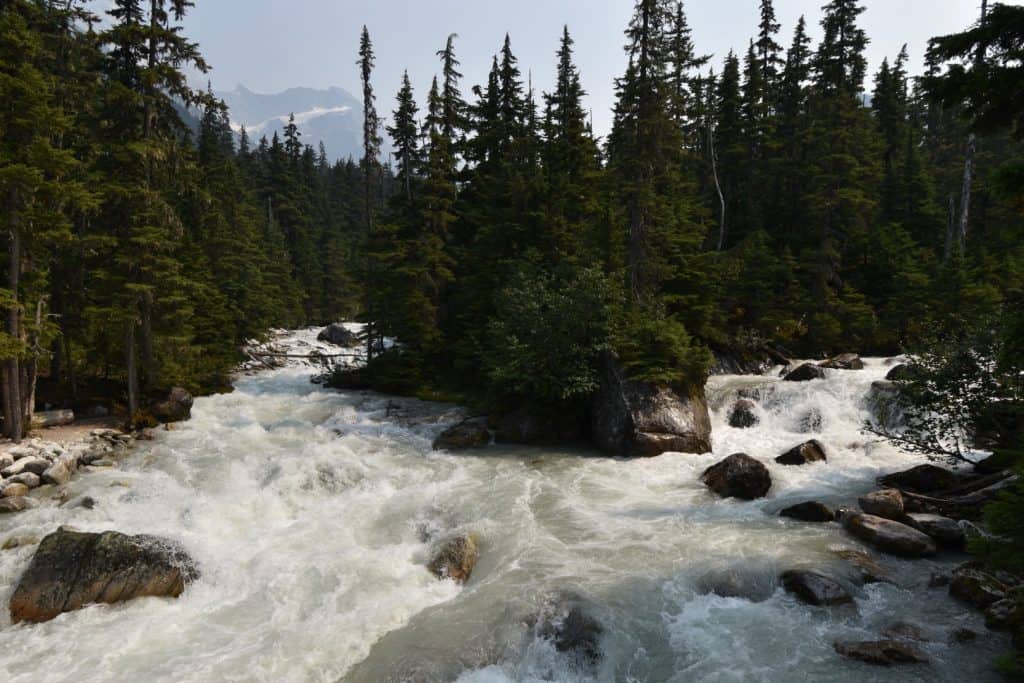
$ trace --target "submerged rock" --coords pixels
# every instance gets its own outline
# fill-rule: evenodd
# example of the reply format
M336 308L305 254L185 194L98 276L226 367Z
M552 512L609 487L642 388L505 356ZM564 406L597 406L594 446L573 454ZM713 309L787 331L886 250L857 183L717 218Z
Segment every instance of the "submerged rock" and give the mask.
M759 420L755 412L755 405L750 399L741 398L734 403L729 414L728 420L728 424L735 428L748 428L757 424Z
M848 512L841 516L840 520L849 533L882 551L907 557L924 557L934 555L936 551L936 545L928 535L902 523L868 514Z
M944 516L927 513L909 513L904 516L905 522L936 540L939 544L954 547L961 547L965 544L966 538L965 531L956 520Z
M859 370L864 368L864 364L858 354L852 353L842 353L818 364L820 367L832 369L855 370Z
M198 576L193 562L181 546L172 541L148 535L128 536L117 532L87 533L62 527L44 538L37 549L30 565L21 578L10 600L10 610L12 623L48 621L61 613L78 609L90 603L114 603L145 596L176 597L182 593L186 584Z
M594 443L601 450L616 455L647 457L667 452L702 453L711 451L711 425L702 384L685 384L659 385L649 382L628 379L623 368L608 354L602 356L600 386L591 401L591 432Z
M863 583L890 583L891 570L882 565L873 557L865 551L846 548L833 550L834 554L843 560L857 572L857 578Z
M446 429L433 441L432 448L436 450L445 450L454 451L485 447L491 442L491 434L487 428L484 420L478 419L463 422Z
M829 606L849 603L853 602L853 598L845 588L835 580L816 572L804 570L788 570L781 575L782 584L786 591L792 593L805 603L816 606Z
M825 371L820 367L812 363L805 363L788 373L783 378L784 381L808 381L816 379L823 379L825 376Z
M912 640L922 642L926 642L930 640L922 628L914 624L906 622L896 622L888 626L882 631L882 635L889 639L902 640Z
M188 420L193 402L193 397L188 391L180 387L173 387L164 399L152 403L150 410L151 414L162 423L170 423Z
M337 323L332 323L319 332L317 337L318 341L324 342L340 346L348 347L355 346L359 341L358 336L354 333L348 330L344 325Z
M787 451L775 459L777 463L785 465L801 465L813 462L826 461L827 459L824 447L820 442L815 439L811 439Z
M428 564L428 569L437 577L443 579L449 578L460 584L464 584L469 578L478 560L478 550L476 542L470 535L462 534L446 540L436 551Z
M741 565L724 569L707 572L697 580L696 585L701 594L714 594L721 597L746 599L756 603L770 598L777 586L775 572L767 567L745 566Z
M767 468L759 461L743 453L735 453L705 470L700 479L713 491L723 497L733 497L748 500L764 497L772 485L771 478Z
M38 503L34 500L25 496L14 496L8 497L0 498L0 514L19 512L37 507Z
M877 641L838 641L834 643L834 648L837 653L844 657L869 664L883 666L889 666L906 663L924 663L928 661L924 654L915 648L905 643L895 640L881 640Z
M601 659L603 654L600 645L600 639L603 634L604 629L600 622L592 616L579 598L572 596L562 596L556 604L545 609L546 613L541 615L539 630L540 635L552 641L556 650L575 659L577 664L585 667L591 667Z
M779 512L781 516L808 522L830 522L835 520L835 512L830 508L824 504L816 501L808 501L785 508Z
M903 497L898 489L884 489L864 495L857 500L861 509L867 514L892 520L901 520L904 513Z

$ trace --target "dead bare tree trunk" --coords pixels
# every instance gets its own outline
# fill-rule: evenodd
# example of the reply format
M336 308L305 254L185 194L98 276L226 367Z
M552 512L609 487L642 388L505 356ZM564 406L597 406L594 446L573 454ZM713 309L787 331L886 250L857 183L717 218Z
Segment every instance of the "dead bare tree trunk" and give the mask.
M19 295L21 260L21 233L17 208L19 197L16 189L11 189L8 194L8 286L12 300L8 309L7 332L13 344L19 344L21 340ZM16 349L4 365L4 434L15 441L21 440L24 434L21 389L20 349Z
M722 251L724 247L725 243L727 229L726 214L726 202L721 187L717 170L717 155L715 150L713 128L709 117L707 128L708 145L713 177L720 204L720 218L719 233L717 245L717 250Z
M140 408L139 391L139 383L136 358L136 333L134 320L130 320L126 323L124 339L124 346L127 388L128 392L128 404L129 422L133 421Z
M944 257L944 263L948 263L952 253L954 236L956 228L956 218L955 197L951 194L949 197L947 222L945 238Z
M972 133L968 137L961 191L960 211L955 238L955 247L960 254L964 253L969 218L974 158L976 149L976 136Z

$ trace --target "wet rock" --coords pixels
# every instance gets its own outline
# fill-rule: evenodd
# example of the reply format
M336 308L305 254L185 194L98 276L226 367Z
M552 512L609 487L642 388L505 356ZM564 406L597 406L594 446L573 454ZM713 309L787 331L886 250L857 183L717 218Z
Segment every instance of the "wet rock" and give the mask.
M702 453L711 451L711 425L702 383L661 385L649 382L627 379L624 370L610 354L604 354L601 359L600 385L591 402L591 434L595 445L606 453L635 457L655 456L665 452Z
M975 641L978 636L977 632L970 629L961 627L954 630L951 634L951 641L958 643L966 643Z
M728 423L731 427L738 428L748 428L757 424L759 420L755 412L755 404L748 399L741 398L734 403L729 414Z
M101 533L85 533L62 527L44 538L37 549L30 565L21 578L10 600L10 615L13 623L47 621L61 613L78 609L90 603L114 603L145 596L176 597L183 592L185 585L198 576L192 559L176 542L148 535L129 536L112 531Z
M358 336L354 333L348 330L344 325L337 323L332 323L319 332L317 337L318 341L324 342L340 346L349 347L356 346L359 342Z
M927 663L927 658L919 650L907 644L894 640L881 640L877 641L838 641L834 643L834 648L837 653L846 658L874 665L885 666L908 663Z
M450 578L460 584L464 584L469 578L478 559L478 550L476 542L471 536L463 534L449 539L440 546L429 561L428 568L436 577L443 579Z
M766 467L755 459L744 453L735 453L705 470L700 479L713 491L723 497L733 497L748 500L764 497L771 486L771 477Z
M930 464L922 464L909 469L880 477L877 481L879 485L926 494L948 489L958 485L962 480L962 476L950 470Z
M3 469L0 473L3 477L8 478L22 473L27 472L37 475L41 475L50 465L50 461L44 457L36 456L30 456L19 459L13 464Z
M830 578L816 572L803 570L788 570L781 575L782 584L786 591L794 594L802 601L808 604L818 606L829 606L849 603L853 602L853 598L842 585Z
M823 379L825 376L825 371L820 367L811 363L805 363L788 373L783 378L784 381L808 381L816 379Z
M37 501L24 496L17 496L15 497L8 497L0 498L0 514L14 513L34 508L38 506Z
M55 460L41 475L41 480L45 483L57 485L62 485L66 483L70 480L77 469L79 462L77 454L71 453L66 453Z
M24 472L10 477L5 480L4 484L16 483L23 484L30 489L38 488L41 484L40 476L31 472Z
M914 624L906 622L897 622L888 626L882 631L882 635L888 639L903 640L912 640L922 642L926 642L930 640L922 628Z
M585 612L581 606L573 605L562 619L553 624L553 640L556 650L563 653L568 653L588 664L596 663L602 656L599 641L604 629L597 620Z
M870 493L857 499L859 506L866 514L893 520L899 520L903 517L904 511L903 497L898 489L885 489Z
M30 490L29 487L24 484L15 482L9 483L0 484L0 498L23 497L28 495Z
M852 370L859 370L864 368L864 364L858 354L852 353L842 353L818 364L821 368Z
M994 576L981 570L968 567L959 567L954 572L949 585L949 594L964 602L980 609L984 609L1007 597L1008 587Z
M81 508L90 510L95 509L97 502L92 496L84 495L72 499L61 505L69 509Z
M835 555L843 560L857 572L857 578L863 583L891 583L891 571L866 552L861 550L844 548L833 551Z
M703 594L712 594L728 598L742 598L756 603L770 598L777 586L775 573L770 569L763 567L748 567L741 566L707 572L697 580L696 584L699 591Z
M824 447L819 441L812 439L792 448L776 458L775 462L785 465L801 465L813 462L826 461L827 459Z
M808 501L788 507L780 511L781 516L808 522L830 522L835 520L835 512L830 508L822 503L815 501Z
M884 552L907 557L924 557L934 555L936 551L935 542L925 534L902 523L868 514L849 512L842 516L840 521L850 534Z
M947 517L926 513L910 513L904 516L904 520L910 525L933 538L941 545L953 547L964 547L966 537L964 530L957 521Z
M152 404L149 411L160 423L170 423L188 420L193 402L193 397L189 392L180 387L174 387L165 398Z
M432 448L436 450L445 450L454 451L485 447L490 443L491 435L483 420L477 419L462 422L446 429L433 441Z
M921 370L915 366L901 363L896 365L889 370L885 377L886 380L899 382L900 381L910 381L921 375Z

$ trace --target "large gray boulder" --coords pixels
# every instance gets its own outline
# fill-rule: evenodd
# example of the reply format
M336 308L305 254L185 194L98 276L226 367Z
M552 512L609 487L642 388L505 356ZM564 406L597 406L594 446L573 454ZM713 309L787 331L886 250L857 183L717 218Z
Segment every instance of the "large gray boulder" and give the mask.
M816 379L823 379L825 376L825 371L820 367L812 363L805 363L788 373L783 378L784 381L808 381Z
M723 497L733 497L748 500L764 497L771 486L771 477L766 467L759 461L744 453L735 453L705 470L700 479L713 491Z
M866 494L857 500L861 510L867 514L903 522L904 506L901 492L896 489L884 489Z
M845 511L840 520L847 531L854 536L884 552L907 557L924 557L934 555L937 549L934 541L924 533L902 523L868 514Z
M30 565L21 578L10 600L10 615L13 623L47 621L62 613L78 609L90 603L114 603L145 596L177 597L198 574L192 560L178 543L149 535L129 536L117 532L87 533L61 527L44 538L37 548Z
M777 463L785 465L801 465L816 462L823 462L827 460L826 452L823 445L815 439L812 439L790 449L775 459Z
M955 520L944 516L927 513L910 513L905 515L902 521L933 538L941 545L953 547L962 547L966 541L966 535L962 526Z
M317 340L339 346L349 347L354 346L359 343L358 336L339 323L332 323L319 332Z
M860 357L854 353L842 353L818 364L820 367L832 369L859 370L864 368L864 364Z
M600 449L611 454L638 457L655 456L665 452L704 453L711 450L711 423L702 386L679 383L667 386L627 379L622 367L607 354L602 358L600 385L592 400L591 431L594 444Z
M478 560L478 550L477 545L473 537L467 534L461 534L450 538L443 542L435 551L428 564L428 569L436 576L441 579L451 579L457 583L464 584L469 578Z
M173 387L164 398L153 403L149 410L155 418L162 423L170 423L188 420L193 402L193 397L186 389L179 387Z

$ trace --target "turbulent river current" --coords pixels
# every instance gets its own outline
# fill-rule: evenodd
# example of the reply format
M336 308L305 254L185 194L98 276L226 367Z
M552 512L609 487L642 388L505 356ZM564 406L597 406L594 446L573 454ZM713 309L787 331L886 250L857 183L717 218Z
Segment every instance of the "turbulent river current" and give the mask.
M68 485L71 495L88 494L98 501L94 509L59 507L55 501L0 519L0 536L44 535L64 523L84 530L158 534L179 540L198 563L202 575L178 600L148 598L113 606L92 606L39 625L12 625L5 606L34 549L29 545L0 553L0 679L7 681L688 681L996 681L992 661L1006 643L985 632L982 618L928 585L929 573L948 569L965 558L946 553L933 560L880 559L894 581L855 586L855 607L807 607L781 589L777 578L783 570L810 567L842 578L853 574L835 550L862 548L836 524L812 524L779 518L779 509L806 500L848 505L872 488L875 477L923 461L862 433L871 385L889 369L884 359L870 359L863 371L830 371L824 380L782 383L776 376L714 376L707 387L712 413L714 453L622 460L579 449L497 446L458 455L430 450L433 437L461 416L454 407L359 392L335 392L310 384L311 367L295 365L239 377L233 393L197 399L191 420L138 445L115 466L81 474ZM930 641L918 644L931 663L882 670L839 658L832 647L836 639L871 640L897 620L923 627ZM599 661L592 666L559 652L537 618L568 594L602 625ZM754 502L715 498L698 479L704 468L739 450L765 462L774 482L768 497ZM436 579L425 567L436 540L457 532L474 534L481 558L466 586ZM774 457L811 436L825 443L829 461L796 467L777 465ZM739 393L755 397L760 422L747 430L727 426L727 410ZM962 626L982 634L973 644L955 644L949 634ZM297 349L315 345L315 329L285 339Z

